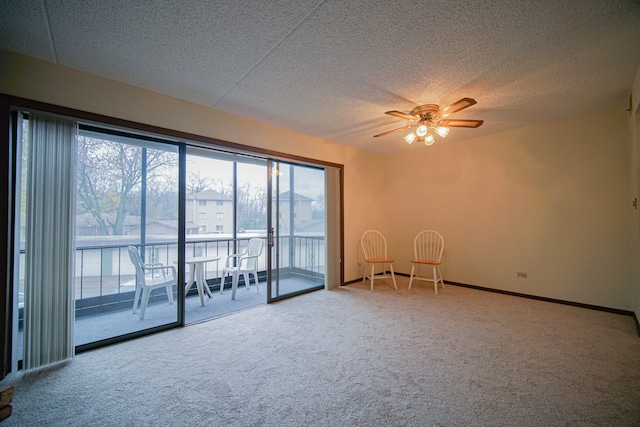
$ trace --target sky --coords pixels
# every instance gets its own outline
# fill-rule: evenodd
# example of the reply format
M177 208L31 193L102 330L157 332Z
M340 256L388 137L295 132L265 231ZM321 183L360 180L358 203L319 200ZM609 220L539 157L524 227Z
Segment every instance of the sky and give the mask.
M201 177L209 177L214 180L221 180L227 185L232 181L233 167L231 161L203 157L187 154L187 181L192 173L199 172ZM322 169L300 166L296 166L294 170L295 186L295 192L311 198L315 200L324 199L324 173ZM240 185L248 181L253 187L267 188L267 170L266 161L252 160L251 163L238 163L238 179ZM284 163L281 167L280 180L280 192L289 191L290 166Z

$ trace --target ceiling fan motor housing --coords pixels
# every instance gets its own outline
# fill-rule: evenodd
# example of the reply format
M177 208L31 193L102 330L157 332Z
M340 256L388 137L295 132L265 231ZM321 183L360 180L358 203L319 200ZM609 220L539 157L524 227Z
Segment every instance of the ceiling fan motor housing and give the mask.
M435 104L426 104L415 107L411 112L411 115L419 117L422 121L431 119L433 114L439 111L439 106Z

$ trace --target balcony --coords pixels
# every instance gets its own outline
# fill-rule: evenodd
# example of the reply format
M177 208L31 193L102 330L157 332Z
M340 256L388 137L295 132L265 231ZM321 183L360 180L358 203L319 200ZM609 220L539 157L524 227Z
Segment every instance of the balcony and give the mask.
M76 345L82 345L170 323L177 321L177 304L168 305L165 289L156 290L152 294L143 320L132 313L135 284L135 273L126 248L131 245L139 247L147 262L160 262L166 265L174 265L177 258L177 246L175 239L159 238L149 239L145 245L139 245L139 237L112 237L107 241L78 240L76 248L76 267L75 290L76 299L75 322ZM235 301L231 299L231 278L222 281L222 269L227 255L243 250L250 238L255 237L265 238L265 233L243 233L240 238L234 239L220 235L192 236L186 240L186 256L219 256L221 261L206 263L205 268L205 280L212 294L211 298L206 297L202 307L194 285L185 297L185 324L194 323L226 315L233 312L265 304L267 299L267 246L265 241L259 263L259 293L256 293L254 284L247 290L241 277ZM291 294L323 286L325 262L324 236L285 236L279 239L280 251L284 256L279 257L279 278L278 295ZM22 349L23 307L19 307L19 344ZM24 253L22 249L20 258L23 263ZM174 288L174 301L178 290Z

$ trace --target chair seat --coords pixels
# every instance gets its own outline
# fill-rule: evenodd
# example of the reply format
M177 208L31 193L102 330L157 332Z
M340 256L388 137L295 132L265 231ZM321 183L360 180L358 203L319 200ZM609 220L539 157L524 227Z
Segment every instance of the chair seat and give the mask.
M146 281L146 286L149 287L163 287L167 285L167 284L171 285L175 285L173 278L172 278L168 276L161 276L153 278L149 278L149 276L147 276Z
M412 260L409 262L413 263L422 264L437 265L441 265L441 263L440 261L422 260Z
M391 259L390 259L365 259L366 262L373 263L391 263L395 261Z

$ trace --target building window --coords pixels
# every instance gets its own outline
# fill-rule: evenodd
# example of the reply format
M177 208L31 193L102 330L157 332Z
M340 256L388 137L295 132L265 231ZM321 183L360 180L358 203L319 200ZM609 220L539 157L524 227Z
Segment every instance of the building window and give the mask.
M217 200L216 203L217 206L223 206L224 202L225 201L219 200Z
M202 206L206 206L206 200L199 200L199 205Z
M202 219L206 219L206 212L200 212L199 214L199 218Z
M222 233L223 231L223 226L221 225L217 225L216 227L216 231Z
M221 212L217 212L216 215L216 219L223 219L223 213Z

